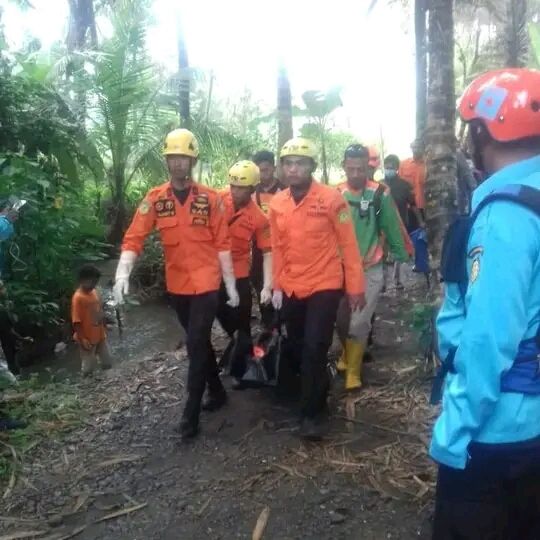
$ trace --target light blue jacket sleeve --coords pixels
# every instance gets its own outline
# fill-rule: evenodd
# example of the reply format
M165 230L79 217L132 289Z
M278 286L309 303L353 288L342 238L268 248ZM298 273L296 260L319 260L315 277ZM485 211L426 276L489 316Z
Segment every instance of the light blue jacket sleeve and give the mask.
M444 284L444 298L437 318L438 354L440 359L444 361L448 357L450 350L458 346L464 318L464 305L462 296L458 286L451 283L449 284Z
M4 241L9 239L14 233L14 228L12 223L4 216L0 216L0 241Z
M501 377L512 365L529 322L530 287L539 251L539 220L533 213L515 204L507 202L495 202L484 209L477 218L469 242L469 285L465 302L467 307L454 363L456 374L448 376L443 399L443 410L435 425L430 454L437 461L453 468L464 469L468 460L467 448L491 414L500 396Z

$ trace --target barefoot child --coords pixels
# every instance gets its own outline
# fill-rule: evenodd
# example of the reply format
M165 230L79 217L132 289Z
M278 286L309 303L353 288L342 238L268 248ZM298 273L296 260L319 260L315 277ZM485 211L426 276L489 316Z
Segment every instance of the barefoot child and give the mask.
M111 359L107 341L104 317L101 307L101 301L95 289L101 276L100 272L95 266L85 265L80 269L78 279L79 287L74 294L72 300L72 322L74 329L74 338L79 345L81 360L81 369L83 376L87 376L95 370L98 358L102 369L107 369L111 367Z

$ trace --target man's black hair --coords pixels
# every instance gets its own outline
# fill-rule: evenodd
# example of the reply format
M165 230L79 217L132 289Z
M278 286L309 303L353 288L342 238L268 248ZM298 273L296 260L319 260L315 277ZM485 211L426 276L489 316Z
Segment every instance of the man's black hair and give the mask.
M5 198L0 198L0 212L4 211L5 210L9 207L9 199Z
M369 149L361 144L350 144L346 149L344 153L344 160L349 158L353 158L369 159Z
M398 156L394 154L390 154L388 155L387 155L384 161L384 165L389 168L391 168L387 166L391 165L392 167L393 168L397 170L399 168L400 164L400 160Z
M101 276L101 272L99 270L95 265L87 264L82 266L79 270L78 277L79 282L85 280L90 279L94 279L98 280Z
M535 136L527 137L511 141L500 142L493 138L482 120L477 119L470 122L469 129L473 140L477 148L489 142L507 149L526 151L535 154L540 153L540 136Z
M266 150L262 150L257 152L256 152L253 157L253 162L258 165L261 163L266 162L270 163L275 166L275 155L273 152Z

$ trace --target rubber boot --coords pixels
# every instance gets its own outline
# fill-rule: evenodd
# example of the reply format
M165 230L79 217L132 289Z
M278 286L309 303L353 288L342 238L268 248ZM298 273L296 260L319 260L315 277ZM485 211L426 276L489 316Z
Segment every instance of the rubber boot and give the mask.
M345 372L347 368L346 357L346 343L344 346L341 354L336 365L336 368L338 372Z
M361 388L362 384L361 377L364 350L365 348L363 344L354 340L348 339L346 343L346 361L347 367L345 381L345 389L348 391L352 391Z

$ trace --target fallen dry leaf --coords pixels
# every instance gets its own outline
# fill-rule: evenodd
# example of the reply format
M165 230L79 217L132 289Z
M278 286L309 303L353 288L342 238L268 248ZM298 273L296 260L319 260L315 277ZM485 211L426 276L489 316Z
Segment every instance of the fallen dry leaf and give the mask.
M263 536L265 529L267 525L270 514L270 509L267 505L261 512L258 518L254 529L252 535L252 540L261 540Z

